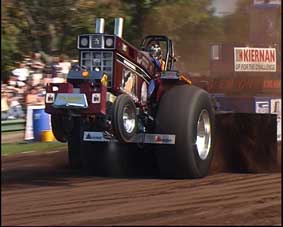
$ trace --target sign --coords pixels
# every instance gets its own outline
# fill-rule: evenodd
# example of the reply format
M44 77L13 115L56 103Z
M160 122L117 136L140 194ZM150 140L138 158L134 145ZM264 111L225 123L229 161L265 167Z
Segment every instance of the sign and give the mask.
M270 102L270 113L275 114L277 114L277 141L281 141L281 128L282 120L281 122L282 117L281 112L281 99L271 99Z
M54 107L78 107L87 108L88 106L87 100L85 94L67 93L61 93L57 94L54 104Z
M255 111L256 109L256 113L269 113L269 102L267 101L259 101L254 104L256 104Z
M266 5L281 5L281 0L254 0L254 4L255 6Z
M47 93L46 95L45 102L48 103L53 103L55 99L55 93Z
M276 72L276 49L274 48L259 48L241 47L237 47L235 48L234 49L234 71L237 72Z
M101 102L101 94L99 93L93 93L92 96L92 103L97 104Z

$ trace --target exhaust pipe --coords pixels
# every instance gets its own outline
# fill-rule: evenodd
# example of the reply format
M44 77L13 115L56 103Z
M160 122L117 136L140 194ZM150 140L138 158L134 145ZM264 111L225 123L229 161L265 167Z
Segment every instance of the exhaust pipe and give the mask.
M96 21L96 33L104 33L104 28L105 22L104 18L97 18Z
M120 18L115 18L114 33L115 35L121 38L122 38L123 28L123 18L119 17Z

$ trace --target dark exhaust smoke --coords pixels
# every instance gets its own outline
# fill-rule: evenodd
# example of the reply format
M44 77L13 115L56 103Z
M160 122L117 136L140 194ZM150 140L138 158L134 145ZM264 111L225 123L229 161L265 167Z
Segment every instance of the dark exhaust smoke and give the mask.
M277 124L276 115L272 114L230 113L225 114L220 114L216 115L216 140L214 157L212 163L211 172L221 172L225 171L229 172L248 173L276 172L280 170L281 163L279 159L281 156L281 152L278 148L277 139L277 130L276 132Z

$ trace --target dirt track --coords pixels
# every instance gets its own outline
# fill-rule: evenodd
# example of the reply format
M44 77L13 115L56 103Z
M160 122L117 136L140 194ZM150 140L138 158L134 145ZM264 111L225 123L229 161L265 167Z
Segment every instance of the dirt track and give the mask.
M281 173L263 174L243 174L221 173L213 174L203 179L193 180L175 180L159 179L155 177L141 177L137 176L117 178L110 177L86 176L76 171L70 171L66 165L66 151L51 153L33 153L2 157L2 225L107 225L281 225Z

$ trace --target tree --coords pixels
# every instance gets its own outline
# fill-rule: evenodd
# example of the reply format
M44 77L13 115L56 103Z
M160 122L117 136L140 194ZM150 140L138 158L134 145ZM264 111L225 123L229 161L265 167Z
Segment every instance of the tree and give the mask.
M1 20L2 24L1 35L1 47L2 45L1 52L1 80L3 80L7 78L9 70L11 70L12 66L19 57L20 53L19 49L18 48L18 43L17 36L20 32L18 28L14 25L9 23L10 19L11 19L8 10L12 6L10 2L8 0L4 0L2 4L6 6L1 8L1 12L2 16Z
M121 7L122 13L125 18L125 39L137 46L140 44L141 39L144 35L144 28L143 23L148 14L153 10L151 9L158 5L163 1L157 0L142 0L138 1L134 0L121 0Z
M205 73L209 70L209 46L214 43L233 42L246 42L249 37L248 8L252 0L238 0L238 8L234 14L222 17L214 16L210 0L116 0L51 0L47 1L29 0L3 0L2 9L2 37L1 41L2 47L1 55L2 59L1 67L5 70L10 70L16 60L30 52L40 51L52 55L66 55L77 58L76 41L78 34L95 32L95 17L102 17L106 19L106 32L113 35L114 23L114 17L121 17L125 18L125 24L123 37L132 44L138 46L145 35L152 34L165 34L174 41L176 55L179 56L177 66L181 71L191 71Z
M76 39L78 34L94 32L94 18L101 4L100 1L78 0L63 0L59 1L55 0L44 1L32 0L23 0L19 1L15 0L4 0L1 8L2 16L1 20L2 26L2 36L1 43L3 48L1 52L2 60L2 70L10 70L14 66L16 58L19 59L26 54L32 52L37 52L42 51L48 54L65 54L73 56L76 54Z
M233 43L247 43L249 39L249 24L250 26L249 19L249 10L252 3L252 1L250 0L238 0L237 7L236 11L232 14L226 16L222 18L224 26L223 29L224 29L225 37L226 42Z
M176 66L182 71L193 71L202 73L206 73L209 68L209 44L211 43L223 41L224 37L222 29L222 21L213 15L213 11L210 6L211 1L207 0L194 0L190 1L181 0L177 1L163 1L152 9L149 14L144 17L143 26L144 35L151 34L163 34L168 36L174 41L176 54L179 58Z

